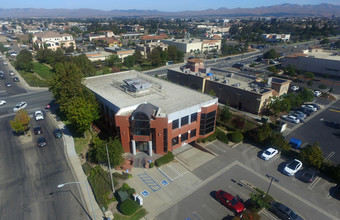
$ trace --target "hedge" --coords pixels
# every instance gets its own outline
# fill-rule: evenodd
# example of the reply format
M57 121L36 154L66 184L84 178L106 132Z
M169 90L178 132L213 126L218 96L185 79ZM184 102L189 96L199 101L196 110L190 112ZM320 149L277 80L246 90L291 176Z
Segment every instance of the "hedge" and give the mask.
M125 215L131 215L136 212L139 207L138 203L137 202L132 200L133 199L128 199L124 201L125 202L120 203L119 208L120 212Z
M221 129L217 128L216 129L215 134L216 132L216 138L222 142L226 144L230 143L229 142L229 140L227 136Z
M239 143L239 142L243 141L243 134L241 132L237 131L236 131L232 133L231 136L231 141L235 143Z
M155 165L158 167L162 165L170 162L174 159L174 154L173 156L172 152L169 151L167 154L155 160Z
M92 169L90 164L87 162L83 164L82 163L82 168L86 176L88 176L90 173L91 169Z
M207 137L202 139L198 139L197 141L198 143L203 142L203 143L207 142L211 142L215 140L216 140L216 132L214 132L214 133Z

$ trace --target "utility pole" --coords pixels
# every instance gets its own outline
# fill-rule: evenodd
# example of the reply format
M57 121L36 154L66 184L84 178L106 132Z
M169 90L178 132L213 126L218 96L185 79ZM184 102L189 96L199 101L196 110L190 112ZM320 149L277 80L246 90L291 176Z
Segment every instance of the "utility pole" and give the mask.
M112 187L112 192L115 193L113 180L112 177L112 173L110 164L110 160L108 151L108 147L106 143L106 150L108 159L109 171L111 181Z
M271 180L269 186L267 190L267 192L263 197L266 195L268 195L270 188L272 184L273 180L277 182L279 182L279 179L274 177L267 174L266 173L266 177L271 178Z

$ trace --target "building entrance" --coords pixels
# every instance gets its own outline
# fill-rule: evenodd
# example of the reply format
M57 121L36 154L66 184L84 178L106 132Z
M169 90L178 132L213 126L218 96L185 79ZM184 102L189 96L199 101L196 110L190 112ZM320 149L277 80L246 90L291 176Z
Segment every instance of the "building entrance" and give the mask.
M137 141L136 144L136 149L142 152L144 152L148 153L148 142L144 141L143 142L141 141Z

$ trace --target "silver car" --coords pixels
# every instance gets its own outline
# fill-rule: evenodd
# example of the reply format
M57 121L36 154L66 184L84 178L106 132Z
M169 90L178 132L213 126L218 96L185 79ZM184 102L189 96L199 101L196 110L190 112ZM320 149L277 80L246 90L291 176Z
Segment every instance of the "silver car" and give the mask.
M19 103L14 107L13 111L16 112L27 107L27 103L25 102L21 102Z

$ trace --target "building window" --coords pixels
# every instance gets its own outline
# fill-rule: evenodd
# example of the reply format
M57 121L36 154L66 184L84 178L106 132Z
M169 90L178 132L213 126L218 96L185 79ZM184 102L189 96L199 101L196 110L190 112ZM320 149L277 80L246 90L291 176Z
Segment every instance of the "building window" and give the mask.
M191 113L191 123L197 121L197 113L193 113L192 115Z
M174 138L172 138L172 146L174 146L178 144L179 140L178 136Z
M188 140L188 132L187 132L181 135L181 142L183 142L187 140Z
M201 114L200 127L200 135L205 135L210 133L214 131L214 128L216 116L216 111L211 112L206 114Z
M181 127L189 123L189 116L184 116L186 117L182 117L181 120Z
M163 138L164 136L163 145L164 149L162 150L165 152L167 152L168 146L168 140L167 129L163 129Z
M192 138L196 136L196 129L192 130L191 130L190 134L190 138Z
M177 119L173 121L172 124L172 128L173 130L178 128L179 126L179 119Z

